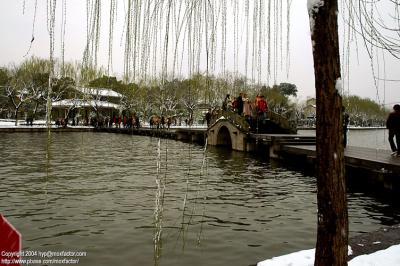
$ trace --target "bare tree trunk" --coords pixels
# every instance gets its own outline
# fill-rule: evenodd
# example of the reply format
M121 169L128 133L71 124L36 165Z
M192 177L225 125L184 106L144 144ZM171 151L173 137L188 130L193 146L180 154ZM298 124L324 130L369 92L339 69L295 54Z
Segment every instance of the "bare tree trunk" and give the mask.
M14 112L15 116L15 126L18 126L18 117L19 107L16 107Z
M313 47L316 94L317 116L317 167L316 172L317 176L318 220L315 266L338 265L347 265L348 225L348 220L346 196L346 188L344 170L344 157L342 123L342 100L337 87L340 76L340 62L338 38L337 13L338 9L337 0L326 0L322 1L309 1L309 10Z
M35 105L33 113L33 119L36 120L37 112L39 104L38 102L35 102Z

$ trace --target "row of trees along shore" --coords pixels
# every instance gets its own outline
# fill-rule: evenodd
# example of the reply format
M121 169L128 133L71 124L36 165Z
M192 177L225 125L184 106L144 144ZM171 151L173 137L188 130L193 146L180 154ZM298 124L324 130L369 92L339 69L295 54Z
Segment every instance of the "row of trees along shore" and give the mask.
M106 76L104 69L85 69L78 63L69 63L57 72L65 74L56 76L52 81L52 89L50 97L53 102L65 99L81 99L85 96L74 88L78 86L100 88L109 88L123 95L119 103L121 107L120 111L137 112L145 119L154 114L189 117L196 119L196 113L200 107L219 108L227 93L237 97L241 91L253 100L258 93L264 95L268 101L269 109L297 122L299 126L315 126L315 99L313 98L301 102L296 99L297 93L296 84L284 83L270 87L260 85L248 84L245 77L236 77L229 75L222 77L210 77L200 74L184 79L174 79L167 81L161 86L161 82L155 79L147 82L133 83L125 83L115 77ZM0 118L18 118L27 114L35 119L43 118L45 114L50 64L49 60L32 57L20 64L0 68ZM357 126L379 126L384 124L388 111L373 100L361 98L357 96L344 96L343 103L350 117L351 124Z

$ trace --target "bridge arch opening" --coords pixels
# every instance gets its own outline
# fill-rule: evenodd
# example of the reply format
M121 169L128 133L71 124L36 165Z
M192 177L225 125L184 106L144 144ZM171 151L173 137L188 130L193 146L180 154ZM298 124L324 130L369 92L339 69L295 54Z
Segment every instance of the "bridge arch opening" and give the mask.
M226 126L222 126L219 130L217 136L217 146L225 146L232 147L232 142L229 130L228 129Z

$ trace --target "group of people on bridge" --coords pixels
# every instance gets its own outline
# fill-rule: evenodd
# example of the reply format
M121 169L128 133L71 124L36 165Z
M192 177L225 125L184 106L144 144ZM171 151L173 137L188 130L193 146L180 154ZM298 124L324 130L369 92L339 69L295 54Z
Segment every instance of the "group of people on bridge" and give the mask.
M230 95L231 94L227 94L223 102L222 107L223 111L232 111L236 113L245 117L252 117L260 116L267 113L268 109L268 104L263 95L257 95L254 102L250 101L245 93L240 93L239 96L232 99Z
M259 123L264 124L267 119L268 105L264 95L257 95L254 101L250 100L245 93L240 93L239 96L232 99L230 95L231 94L227 94L223 102L222 106L222 110L234 112L241 116L243 116L248 123L249 123L250 127L254 129L259 126Z

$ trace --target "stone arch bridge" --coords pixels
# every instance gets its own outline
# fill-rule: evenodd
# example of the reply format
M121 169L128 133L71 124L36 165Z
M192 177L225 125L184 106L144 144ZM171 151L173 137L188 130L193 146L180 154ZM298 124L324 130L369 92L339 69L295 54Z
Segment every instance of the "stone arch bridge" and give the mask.
M256 138L254 137L254 133L284 134L292 134L297 132L296 128L285 118L273 112L268 112L267 117L268 117L262 124L257 122L255 125L256 129L251 130L249 123L241 116L235 113L227 111L219 111L215 116L207 132L208 144L214 146L226 146L238 151L254 151L256 143Z

